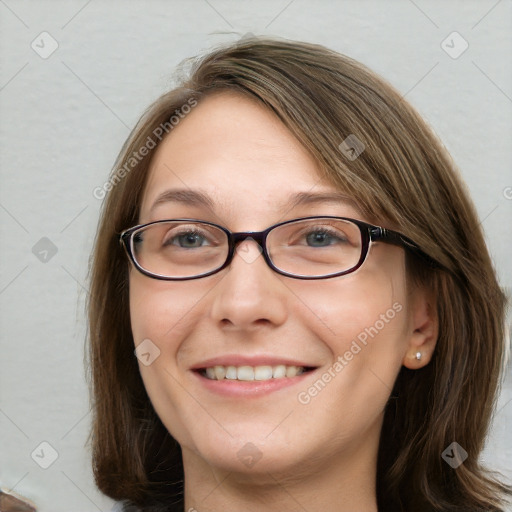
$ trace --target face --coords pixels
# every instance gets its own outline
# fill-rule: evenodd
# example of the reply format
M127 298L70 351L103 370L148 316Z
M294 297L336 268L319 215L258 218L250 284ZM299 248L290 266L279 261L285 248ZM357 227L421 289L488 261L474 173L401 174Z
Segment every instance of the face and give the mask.
M154 408L168 430L182 446L185 466L198 463L240 474L271 471L298 474L335 461L352 461L357 456L375 457L383 411L414 334L414 320L406 285L403 249L389 244L373 244L365 264L354 274L323 280L299 280L277 274L267 266L254 241L241 242L230 266L216 274L199 279L177 282L152 279L132 268L130 272L130 309L133 335L136 346L148 339L161 352L149 366L139 362L141 375ZM158 148L153 159L141 207L139 223L176 218L190 218L213 222L234 231L260 231L276 223L305 216L326 215L349 217L367 221L352 198L312 201L289 209L289 198L296 193L318 194L341 191L320 178L316 162L272 113L250 99L224 91L207 97L175 127ZM256 382L233 379L213 380L204 375L206 367L251 366L265 378ZM210 198L211 206L185 200L183 196L154 203L163 192L176 189L201 192ZM272 367L273 377L255 367Z

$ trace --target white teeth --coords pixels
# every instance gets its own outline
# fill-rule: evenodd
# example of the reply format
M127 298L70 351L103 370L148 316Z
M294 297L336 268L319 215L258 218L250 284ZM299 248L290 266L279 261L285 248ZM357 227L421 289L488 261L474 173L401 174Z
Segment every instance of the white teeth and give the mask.
M254 380L259 380L257 381L271 379L273 376L273 371L271 366L257 366L259 367L255 367L254 376Z
M215 376L217 380L221 380L225 378L226 374L226 368L223 366L215 366L214 368Z
M235 366L228 366L226 370L226 379L235 380L237 379L237 370Z
M293 366L290 366L286 368L286 377L291 378L291 377L295 377L297 374L297 367Z
M273 367L273 378L282 378L286 376L286 366L284 365L278 365Z
M208 379L215 380L222 380L226 379L230 380L249 381L260 381L283 378L290 378L301 375L304 371L304 367L280 365L272 366L267 365L254 367L245 365L241 367L216 365L205 369L205 375Z
M249 366L242 366L238 368L237 372L237 376L238 380L249 381L250 381L254 380L254 377L255 373L253 367Z

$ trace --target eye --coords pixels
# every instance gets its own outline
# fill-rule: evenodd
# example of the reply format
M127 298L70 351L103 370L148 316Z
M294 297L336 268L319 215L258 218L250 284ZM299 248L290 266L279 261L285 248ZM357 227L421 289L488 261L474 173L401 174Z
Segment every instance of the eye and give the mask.
M187 249L190 248L197 248L201 247L205 245L210 245L207 240L207 239L201 231L196 229L194 230L184 230L179 233L175 233L176 230L170 230L168 235L161 245L165 247L172 245Z
M323 249L334 248L346 250L347 246L360 247L360 232L357 226L344 220L335 220L326 219L312 221L308 220L289 224L285 224L279 228L275 235L274 239L277 244L283 246L294 247L298 250L313 249Z
M305 239L308 246L313 247L325 247L336 244L348 242L347 236L341 230L333 229L322 226L323 227L316 227L312 229L305 233Z

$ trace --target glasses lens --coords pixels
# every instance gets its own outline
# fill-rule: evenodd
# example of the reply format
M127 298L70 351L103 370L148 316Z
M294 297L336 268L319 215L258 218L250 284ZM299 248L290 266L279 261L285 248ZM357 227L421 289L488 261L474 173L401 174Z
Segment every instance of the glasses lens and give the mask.
M228 239L225 232L213 226L198 222L167 221L148 226L135 231L132 236L132 247L135 258L140 267L154 274L174 278L184 278L202 275L221 267L225 262L228 251Z
M362 252L362 238L359 226L349 221L326 218L319 218L293 222L282 225L271 231L267 239L267 248L271 259L276 267L285 272L299 276L310 277L326 276L353 269L359 264Z

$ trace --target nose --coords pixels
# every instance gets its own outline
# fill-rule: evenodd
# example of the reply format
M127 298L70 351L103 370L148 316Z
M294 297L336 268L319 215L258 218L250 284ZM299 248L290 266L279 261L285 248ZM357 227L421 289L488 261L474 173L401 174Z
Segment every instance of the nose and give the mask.
M280 325L285 322L287 317L286 296L287 289L281 282L282 278L267 265L262 254L260 245L250 237L237 244L236 251L229 266L221 272L221 280L212 291L214 298L211 311L212 319L224 328L244 330L251 330L263 325Z

